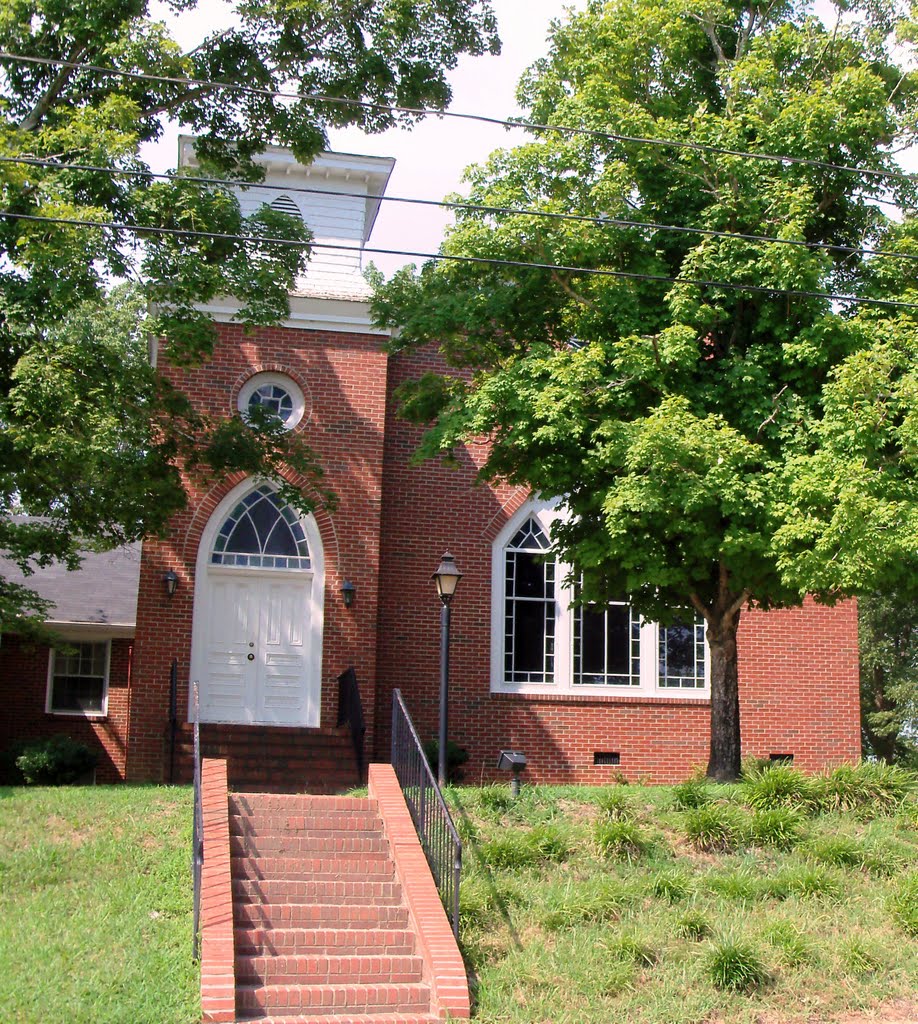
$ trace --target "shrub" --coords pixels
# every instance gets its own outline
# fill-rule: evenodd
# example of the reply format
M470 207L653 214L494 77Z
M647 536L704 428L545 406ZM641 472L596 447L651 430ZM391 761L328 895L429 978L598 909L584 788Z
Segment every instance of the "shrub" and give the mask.
M785 807L776 807L759 811L754 814L748 827L748 839L754 845L775 847L781 849L790 849L798 845L803 837L804 823L799 811Z
M712 794L709 786L703 779L693 778L673 787L673 798L678 809L690 809L700 807L711 802Z
M446 774L448 783L461 782L463 775L461 768L469 759L469 754L467 750L458 746L453 740L447 740L446 755ZM438 770L439 744L438 739L431 739L423 745L424 754L435 776Z
M684 912L676 921L676 930L679 935L692 940L697 941L707 937L711 934L712 930L709 920L703 913L695 909L691 909Z
M97 755L85 744L62 734L46 739L30 741L23 745L22 752L15 758L15 764L27 783L33 785L59 785L73 783L93 769L97 762Z
M632 861L652 851L656 845L656 841L639 822L629 820L598 821L595 830L595 835L597 846L602 856Z
M822 797L822 786L820 780L813 776L804 773L787 764L776 762L745 779L742 783L743 793L747 803L755 809L760 810L779 808L793 808L802 811L811 812L819 807Z
M695 808L687 812L684 823L686 836L696 849L709 852L731 852L743 843L745 826L742 816L736 809L720 804L713 803Z
M863 761L855 765L843 764L832 771L825 779L823 785L825 807L842 811L859 810L879 814L892 812L901 805L916 783L915 774L899 766L879 762Z
M768 972L764 962L755 948L750 943L729 939L725 939L718 942L705 957L704 965L709 978L718 989L746 992L763 987L768 980Z
M617 821L624 821L633 819L635 815L634 809L622 788L617 787L601 791L597 799L597 803L600 809L610 819Z
M918 872L904 878L889 898L888 906L893 917L906 933L914 937L918 937Z

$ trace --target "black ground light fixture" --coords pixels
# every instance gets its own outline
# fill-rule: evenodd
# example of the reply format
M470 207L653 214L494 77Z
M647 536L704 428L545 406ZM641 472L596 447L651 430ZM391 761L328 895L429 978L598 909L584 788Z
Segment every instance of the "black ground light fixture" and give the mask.
M346 580L342 583L341 590L341 594L345 608L350 608L353 604L356 594L357 587L351 580Z
M512 776L510 786L513 797L519 797L521 783L519 774L527 767L527 758L523 752L510 750L500 750L497 768L504 771L512 771Z
M164 573L162 579L165 592L167 597L173 597L177 589L179 580L178 575L171 569Z
M438 784L442 788L446 783L449 664L450 604L462 576L451 553L447 551L443 554L439 567L431 578L435 582L442 605L441 612L440 706L439 713L438 761Z

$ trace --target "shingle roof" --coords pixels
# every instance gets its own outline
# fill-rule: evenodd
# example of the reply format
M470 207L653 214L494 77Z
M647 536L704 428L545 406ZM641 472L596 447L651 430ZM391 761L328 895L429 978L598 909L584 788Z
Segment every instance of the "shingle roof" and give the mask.
M0 557L0 576L28 587L55 604L47 616L50 623L88 623L135 627L140 564L141 543L137 542L112 551L84 553L81 569L69 572L61 563L38 569L26 578L13 563Z

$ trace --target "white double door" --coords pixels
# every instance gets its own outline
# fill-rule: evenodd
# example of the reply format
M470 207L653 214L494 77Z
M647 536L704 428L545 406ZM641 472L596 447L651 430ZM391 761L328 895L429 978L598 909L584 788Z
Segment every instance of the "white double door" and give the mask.
M234 572L210 568L205 593L201 593L195 609L195 636L191 678L200 680L200 720L212 722L293 726L319 726L320 669L313 646L313 577L311 573Z

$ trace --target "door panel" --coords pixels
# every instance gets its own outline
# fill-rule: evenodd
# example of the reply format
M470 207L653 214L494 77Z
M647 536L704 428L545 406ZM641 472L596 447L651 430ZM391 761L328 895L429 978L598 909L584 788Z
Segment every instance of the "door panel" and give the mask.
M251 699L255 689L257 670L256 661L247 659L257 641L259 612L256 582L242 577L222 576L212 580L206 617L206 635L204 643L205 678L201 680L201 720L244 723L253 721Z

